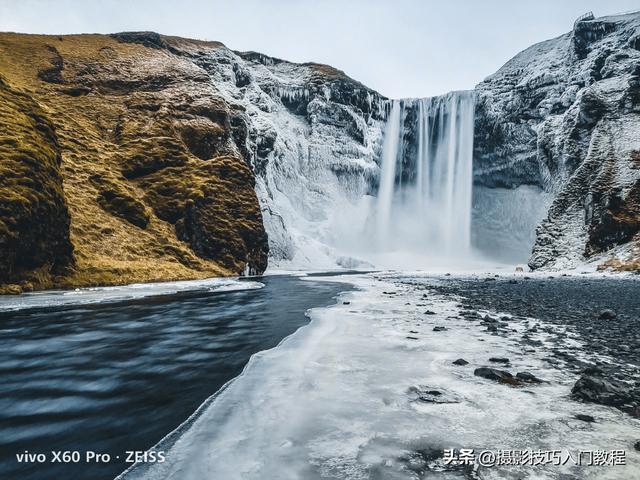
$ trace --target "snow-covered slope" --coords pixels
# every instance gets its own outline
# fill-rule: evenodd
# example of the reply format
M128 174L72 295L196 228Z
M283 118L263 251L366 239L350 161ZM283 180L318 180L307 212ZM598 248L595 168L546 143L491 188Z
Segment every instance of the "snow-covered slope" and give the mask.
M529 263L532 268L557 268L572 267L614 247L632 241L640 227L640 13L579 20L571 32L533 46L519 54L477 87L479 99L476 109L475 154L475 181L485 186L513 188L525 184L538 185L555 196L547 217L538 228L534 247ZM627 247L624 262L633 262L633 254Z

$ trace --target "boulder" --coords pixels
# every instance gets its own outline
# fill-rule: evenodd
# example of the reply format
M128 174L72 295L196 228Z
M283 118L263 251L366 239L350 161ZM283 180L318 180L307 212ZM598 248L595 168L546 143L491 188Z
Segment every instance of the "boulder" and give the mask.
M481 367L474 370L474 375L484 378L502 383L515 384L520 383L513 376L510 372L487 367Z
M543 381L534 375L528 372L519 372L516 374L516 378L524 382L531 383L542 383Z
M600 312L599 317L600 320L613 320L617 318L617 316L616 312L610 309L605 309Z
M576 382L571 391L571 398L580 401L616 407L633 415L637 415L640 402L640 394L629 385L621 381L613 379L607 379L600 376L584 375Z
M575 417L578 421L579 420L586 422L591 423L595 422L595 418L592 416L584 414L576 414Z
M492 357L488 359L490 362L507 364L508 362L509 364L509 359L504 357Z

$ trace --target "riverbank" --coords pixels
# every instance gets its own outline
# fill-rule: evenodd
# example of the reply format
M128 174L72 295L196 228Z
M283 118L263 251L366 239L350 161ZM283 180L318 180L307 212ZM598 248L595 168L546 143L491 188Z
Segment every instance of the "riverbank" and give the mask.
M265 478L396 478L497 478L535 474L542 478L632 478L640 472L640 454L632 447L638 439L639 420L615 408L572 400L571 391L579 375L548 359L560 348L570 349L585 364L610 360L604 351L594 356L581 334L567 325L558 325L485 307L475 310L458 294L438 292L433 283L448 284L450 278L408 274L374 274L348 277L358 290L342 295L336 306L311 311L312 322L281 343L277 348L254 356L240 376L228 385L170 445L158 445L158 449L168 448L166 463L139 464L119 478L149 478ZM494 467L445 464L445 448L485 450L556 450L566 457L584 451L625 451L625 464L601 468L567 462L560 467L549 463L534 466L503 465ZM537 343L524 349L523 336ZM609 301L616 302L615 283Z
M272 348L309 321L304 313L310 308L332 304L336 294L350 287L344 284L305 281L289 276L274 276L249 280L215 279L204 281L138 285L60 292L49 292L0 298L0 391L0 477L27 480L48 480L52 478L73 478L91 480L110 480L129 466L126 451L143 451L151 447L190 416L207 398L240 373L252 354ZM83 458L77 463L51 463L51 451L77 451ZM16 455L25 452L48 455L46 463L18 461ZM85 454L90 451L110 455L110 462L85 462Z

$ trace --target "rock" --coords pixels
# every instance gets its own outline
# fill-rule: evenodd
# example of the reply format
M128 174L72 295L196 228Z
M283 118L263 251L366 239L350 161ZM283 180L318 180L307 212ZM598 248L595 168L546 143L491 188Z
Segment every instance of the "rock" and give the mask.
M509 359L508 358L500 357L492 357L488 359L491 362L498 363L502 363L504 364L509 363Z
M497 332L498 330L497 326L493 325L488 325L487 327L487 331L492 332Z
M73 264L73 246L70 239L70 217L63 189L62 153L49 108L43 107L36 98L15 89L5 82L2 69L0 73L0 138L0 248L0 285L9 283L9 294L19 294L21 290L17 283L31 276L31 272L38 271L39 278L62 273ZM26 59L17 61L32 66ZM54 47L45 47L53 50L58 54Z
M460 358L452 362L455 365L464 366L469 364L469 362L464 359Z
M595 422L595 418L592 416L584 414L576 414L575 417L577 419L586 422L591 423Z
M407 339L416 340L418 340L418 338L413 336L406 336Z
M407 393L415 399L415 400L427 403L443 404L452 403L459 403L460 401L458 396L450 392L445 391L441 389L434 389L430 387L420 385L422 386L413 386L408 389Z
M616 312L610 309L605 309L600 312L599 317L600 320L611 320L616 319L617 315Z
M520 381L516 380L510 372L487 367L481 367L474 370L474 375L477 376L502 383L513 384L518 384Z
M438 332L447 330L447 328L443 326L435 326L433 329L433 331Z
M524 382L531 383L542 383L543 381L534 375L528 372L519 372L516 374L516 378Z
M426 315L434 315L437 313L431 310L427 310L423 313Z
M93 36L88 44L76 37L39 38L23 50L24 38L2 36L13 64L20 65L15 74L33 83L30 93L14 92L8 87L6 65L0 66L0 117L13 120L3 123L3 136L19 156L3 153L0 198L0 282L21 283L25 280L32 282L34 289L199 278L215 276L260 274L266 267L269 245L262 214L270 216L271 206L262 209L256 193L255 178L260 167L256 152L269 132L257 132L261 140L257 146L253 126L243 104L204 86L216 81L231 64L222 60L234 57L240 67L248 64L215 42L200 43L146 33L115 36ZM130 42L145 46L140 48L123 45ZM199 51L187 60L186 51ZM92 114L87 116L87 100Z
M349 301L343 301L343 305L349 305L352 303Z
M513 279L508 280L508 283L511 284L516 284L518 283L517 280Z
M603 370L598 367L594 366L592 366L584 369L580 372L584 375L595 376L600 376L604 374Z
M637 410L632 406L637 403L639 399L638 392L628 385L618 380L612 379L606 379L599 376L584 375L576 382L571 391L571 397L575 400L616 407L627 412L633 413Z
M638 441L634 444L634 448L636 451L640 451L640 440Z

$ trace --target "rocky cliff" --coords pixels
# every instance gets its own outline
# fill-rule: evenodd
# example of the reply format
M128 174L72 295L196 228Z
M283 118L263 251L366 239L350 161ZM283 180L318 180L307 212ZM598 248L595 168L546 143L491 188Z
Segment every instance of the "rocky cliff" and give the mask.
M367 236L367 223L378 188L384 132L392 102L332 67L313 63L297 64L253 52L236 52L219 43L168 37L144 31L109 35L40 36L0 33L0 156L0 283L11 284L9 290L147 281L262 272L268 266L304 268L350 267L364 264L342 252L359 250ZM475 88L474 215L476 245L527 251L534 242L531 268L566 268L591 260L620 269L638 269L640 218L640 14L578 20L570 33L528 48ZM415 183L420 100L405 99L397 183ZM551 198L551 204L533 239L534 226Z
M538 185L554 196L546 217L539 226L529 264L533 268L567 268L592 260L621 269L639 269L640 193L640 13L598 18L588 16L576 22L571 32L533 46L513 58L496 73L477 86L478 98L475 135L475 180L480 186L513 188L522 185Z
M149 35L114 35L43 36L0 34L0 284L5 292L45 288L153 281L263 272L267 264L268 246L260 206L255 192L252 159L248 152L247 114L242 106L228 101L219 92L206 69L198 65L192 57L224 48L221 44L192 41Z

